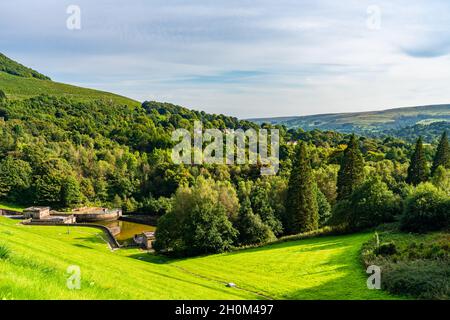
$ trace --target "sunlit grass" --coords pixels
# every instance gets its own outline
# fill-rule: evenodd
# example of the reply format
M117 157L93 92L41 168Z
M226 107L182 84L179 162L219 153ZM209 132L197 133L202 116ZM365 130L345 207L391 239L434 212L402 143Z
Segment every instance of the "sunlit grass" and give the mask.
M367 233L354 235L317 238L283 243L226 254L190 259L178 262L176 264L194 272L212 276L217 279L236 283L238 285L276 299L381 299L390 298L385 293L367 289L366 281L367 277L360 262L359 255L361 245L368 237Z
M235 252L188 259L174 260L133 249L110 250L102 238L102 232L87 228L29 226L19 225L16 221L0 217L0 242L6 245L9 250L8 259L0 261L0 298L13 299L261 299L265 298L284 299L381 299L392 298L387 293L366 289L366 276L358 257L361 244L371 236L364 234L335 237L327 237L289 242ZM77 265L81 268L82 278L81 290L69 290L66 285L67 274L66 270L69 265ZM227 282L233 282L240 288L226 288Z

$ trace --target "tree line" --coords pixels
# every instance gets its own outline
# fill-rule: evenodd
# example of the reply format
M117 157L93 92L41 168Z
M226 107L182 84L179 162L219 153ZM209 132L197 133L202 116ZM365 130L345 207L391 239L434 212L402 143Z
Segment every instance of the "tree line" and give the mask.
M161 216L158 226L156 248L162 252L177 252L181 254L194 254L224 251L234 246L264 243L284 235L311 231L329 225L344 225L351 230L366 228L382 222L391 221L406 212L425 212L419 217L429 217L429 222L424 223L402 218L406 227L415 230L422 226L426 229L439 228L448 223L449 171L449 152L447 133L442 134L439 144L426 144L420 138L415 145L394 137L373 138L320 130L306 131L275 126L280 132L280 169L277 176L261 177L258 165L175 165L171 162L170 151L172 147L171 131L178 128L192 130L194 121L202 121L203 127L224 129L275 128L268 124L258 125L222 115L209 114L166 103L145 102L140 106L121 105L107 100L93 100L89 102L43 95L26 100L8 100L0 91L0 201L28 205L48 205L63 210L85 205L119 207L128 212L140 212ZM430 206L417 211L421 199Z
M230 184L222 194L225 198L221 197L220 187L212 180L197 180L192 187L186 186L181 187L174 197L175 209L162 217L156 235L155 249L161 252L191 255L225 251L234 246L267 243L278 236L314 231L326 225L338 226L347 231L355 231L394 221L396 217L401 219L401 225L404 230L420 232L443 229L450 226L450 154L447 133L444 132L437 147L430 173L421 138L418 139L407 166L406 175L396 191L391 190L385 181L386 177L376 171L378 167L367 169L356 135L351 136L342 154L336 180L336 201L332 209L327 199L319 188L312 165L310 151L306 142L300 142L295 149L289 177L282 182L279 177L266 178L258 181L257 188L246 187L244 182L239 185L236 192ZM275 210L275 203L281 210ZM426 182L431 178L433 184Z

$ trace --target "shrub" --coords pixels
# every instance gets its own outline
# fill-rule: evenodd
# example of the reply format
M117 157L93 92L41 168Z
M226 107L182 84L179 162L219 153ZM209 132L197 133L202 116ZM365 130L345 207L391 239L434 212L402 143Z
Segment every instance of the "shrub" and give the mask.
M338 202L333 211L333 216L331 220L332 224L347 224L350 229L357 230L375 226L385 222L390 222L394 220L394 215L400 211L401 203L399 197L395 195L388 189L387 185L378 178L373 178L368 180L360 186L354 191L349 199Z
M170 211L172 207L172 200L171 198L161 197L157 198L149 197L150 198L146 198L141 202L143 202L142 206L138 209L138 212L141 213L150 214L148 213L159 215L163 215Z
M1 89L0 91L0 102L1 102L7 99L6 95Z
M10 254L10 250L6 245L2 244L0 244L0 260L4 260L9 258Z
M450 265L445 261L427 261L419 260L411 262L402 262L395 264L389 265L388 269L383 275L382 287L390 292L395 294L410 295L424 299L450 299Z
M422 233L424 232L443 229L449 226L450 210L450 201L444 191L440 190L430 183L425 183L415 187L405 200L404 213L401 220L401 227L403 230Z
M383 243L378 247L375 249L375 253L378 255L387 256L393 255L397 253L397 248L394 242L389 242L387 243Z
M450 285L449 242L450 236L444 233L438 233L427 235L414 235L397 233L390 231L381 233L380 237L386 241L380 245L377 245L377 236L374 237L363 245L361 253L365 266L374 265L379 265L382 269L382 289L386 290L394 294L407 295L418 298L427 299L448 299L450 295Z

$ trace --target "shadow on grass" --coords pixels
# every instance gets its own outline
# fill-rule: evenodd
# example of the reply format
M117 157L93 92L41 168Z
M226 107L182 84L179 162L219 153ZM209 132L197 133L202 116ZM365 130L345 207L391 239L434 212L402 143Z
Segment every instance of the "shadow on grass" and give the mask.
M93 248L89 246L81 244L73 244L73 246L74 246L85 249L90 249L92 250Z
M345 239L341 242L337 242L336 245L315 246L318 251L336 248L342 249L327 258L326 261L321 262L318 266L323 267L328 267L327 270L305 274L304 278L314 277L323 273L325 280L316 279L319 283L315 285L302 287L301 280L299 278L299 289L290 291L282 295L281 299L296 300L374 300L397 299L404 299L401 297L395 296L381 290L371 289L367 288L367 280L369 276L366 272L360 257L360 252L363 241L345 241ZM299 250L303 252L316 251L316 250Z
M299 248L297 252L306 252L310 251L312 252L322 250L329 250L339 248L344 248L349 245L348 238L353 239L356 235L350 235L332 236L311 238L284 242L269 244L264 246L252 248L239 249L228 253L224 253L224 255L233 255L245 253L269 251L278 250L283 250L287 249L291 247L302 246L307 246L309 247Z
M287 254L303 254L303 259L308 259L309 253L317 255L329 250L335 250L332 254L327 253L322 261L317 260L317 268L326 270L315 271L314 264L308 266L303 274L297 278L287 278L282 281L292 281L293 286L287 286L284 294L276 293L276 284L272 290L261 285L250 285L247 289L256 290L267 296L273 296L278 299L303 299L307 300L324 299L338 300L343 299L361 300L386 299L396 298L382 291L368 289L366 283L368 275L365 271L360 258L360 252L363 242L367 240L364 234L347 235L315 238L271 244L261 247L244 249L219 255L225 257L240 254L245 265L245 254L266 254L270 256L272 252L277 255L274 251L285 250ZM171 264L177 262L194 259L201 259L206 257L180 258L176 259L145 252L128 256L131 258L155 264ZM289 266L289 267L302 269L302 264ZM241 288L246 289L246 283L240 283ZM274 283L277 275L274 275ZM292 248L298 246L298 249Z
M153 253L152 253L145 252L141 253L129 255L127 257L138 260L155 264L160 264L158 265L165 264L169 264L176 261L180 261L180 259L176 260L171 258Z
M336 277L333 277L316 285L300 288L296 290L292 290L282 295L280 298L290 300L382 300L405 299L402 297L393 295L381 290L373 289L368 289L366 280L369 275L365 273L362 265L355 268L353 265L344 265L326 273L337 273Z
M349 244L345 242L346 238L351 237L348 235L344 235L342 236L335 236L315 238L306 239L270 244L264 246L251 248L239 249L234 251L218 254L222 256L231 256L239 254L254 253L288 249L288 248L302 245L303 246L310 245L309 247L301 248L295 252L310 252L340 248L346 249L349 245ZM137 254L131 255L127 257L157 264L167 264L194 259L199 259L215 255L215 254L197 256L193 257L174 257L157 254L153 252L145 252ZM320 243L316 242L320 241Z

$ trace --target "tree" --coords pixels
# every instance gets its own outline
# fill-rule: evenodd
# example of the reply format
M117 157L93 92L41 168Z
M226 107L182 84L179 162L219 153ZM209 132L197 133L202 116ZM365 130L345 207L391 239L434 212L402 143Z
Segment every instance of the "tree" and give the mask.
M364 178L364 161L356 139L355 135L352 135L349 142L347 147L344 152L341 162L341 166L338 173L337 184L337 199L340 200L348 198L357 187L363 182Z
M450 169L450 148L447 134L446 130L442 135L442 136L438 145L436 153L434 159L431 171L431 173L433 176L436 170L439 166L442 166L447 169Z
M318 207L319 221L319 225L320 227L324 226L327 222L331 215L331 206L328 201L326 197L321 190L317 187L316 190L316 199Z
M173 252L179 252L183 250L183 244L181 240L181 229L179 223L178 218L173 209L158 219L158 226L155 233L155 240L153 244L153 248L158 252L166 252L164 253Z
M239 232L238 240L240 245L245 245L265 243L275 238L273 233L268 225L264 224L259 215L253 213L250 200L247 195L242 202L236 224L236 228Z
M393 221L395 215L400 213L400 198L394 195L392 191L389 190L387 184L381 181L379 177L376 176L369 179L355 190L351 197L351 207L349 221L350 227L357 229L362 229L368 227L375 226L382 223Z
M336 186L337 178L339 167L338 165L325 165L320 167L315 170L315 179L318 186L320 190L325 196L327 200L330 204L334 204L336 200L337 194Z
M33 182L34 196L34 202L39 205L55 206L57 207L61 206L61 184L62 178L60 174L51 170L47 174L36 176Z
M251 206L254 213L260 216L260 217L265 224L269 226L273 233L277 235L282 233L283 227L281 222L276 215L275 209L272 206L270 202L270 197L271 187L269 182L259 180L254 184L250 194Z
M313 178L313 174L307 150L306 143L302 142L297 147L288 186L288 191L286 213L287 217L286 222L286 231L289 233L299 233L314 230L318 228L318 219L319 221L317 202L315 192L315 183Z
M450 195L450 169L446 169L442 166L438 166L434 173L434 174L431 180L432 184L442 191L446 192L449 197Z
M417 185L428 180L428 168L427 163L424 152L422 139L420 136L416 143L415 149L412 155L409 168L408 169L407 183L414 185Z
M155 249L159 252L173 252L177 254L187 255L191 255L220 252L230 249L237 237L237 232L228 218L227 205L234 202L229 199L224 203L220 202L224 199L220 193L227 189L222 188L223 184L216 182L211 179L206 179L200 176L191 187L184 185L179 188L174 195L173 204L171 211L161 217L155 236Z
M0 198L5 198L9 201L14 202L23 202L26 198L23 193L27 191L30 186L31 180L31 176L32 170L28 162L22 160L18 160L13 158L9 156L0 162Z
M357 188L354 191L350 197L340 202L335 206L331 220L332 224L337 225L346 225L351 230L358 230L378 225L385 222L393 221L395 215L400 212L400 197L395 195L390 191L385 183L381 181L380 177L376 176L367 180Z
M417 232L423 232L444 229L450 226L450 202L445 192L436 188L435 186L430 183L422 183L412 190L412 191L405 200L404 213L401 220L401 226L402 230Z
M193 255L223 252L230 249L237 236L237 232L233 227L231 223L227 218L226 211L224 206L203 201L196 204L192 210L187 214L187 218L182 227L182 237L184 244L184 250L187 255Z
M62 180L61 191L61 206L65 208L71 208L77 205L82 202L82 194L80 190L80 186L77 180L73 176L69 176Z

